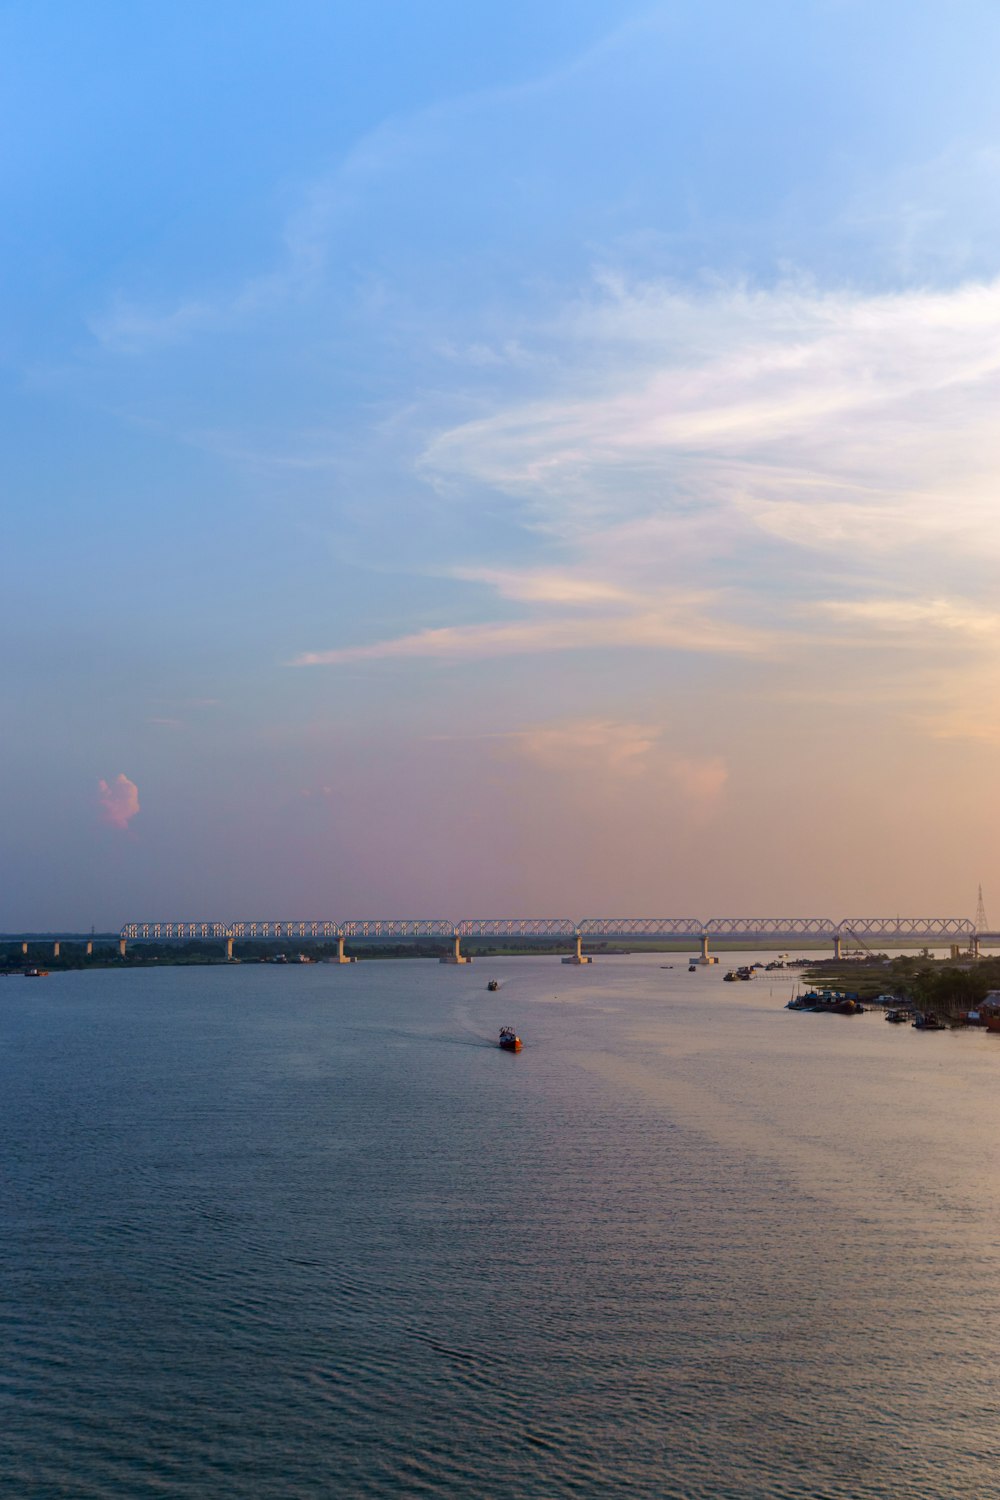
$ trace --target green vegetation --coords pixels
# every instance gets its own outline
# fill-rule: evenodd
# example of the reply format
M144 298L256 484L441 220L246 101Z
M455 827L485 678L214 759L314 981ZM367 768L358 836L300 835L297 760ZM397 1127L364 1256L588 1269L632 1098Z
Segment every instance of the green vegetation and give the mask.
M883 955L876 955L862 964L855 961L825 962L806 971L807 980L817 987L850 990L864 1000L883 994L890 994L902 1001L911 1001L917 1009L950 1019L979 1006L991 990L1000 991L1000 958L993 957L977 960L936 960L924 954L918 957L902 956L889 960Z

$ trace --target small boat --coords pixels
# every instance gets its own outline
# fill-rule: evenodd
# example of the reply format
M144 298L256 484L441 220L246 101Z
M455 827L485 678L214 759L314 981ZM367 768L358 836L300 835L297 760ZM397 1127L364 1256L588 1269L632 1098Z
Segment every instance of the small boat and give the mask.
M688 972L697 972L697 966L695 963L691 963L688 968Z
M47 977L50 971L36 968L30 968L24 971L24 977Z
M918 1013L912 1024L915 1029L933 1030L934 1031L947 1029L946 1024L936 1015L932 1013L924 1014Z
M494 992L499 989L499 981L492 977L488 982L487 987L488 991Z
M904 1009L896 1008L887 1010L885 1014L885 1020L890 1023L895 1024L901 1024L912 1020L912 1013Z
M522 1050L522 1041L511 1026L505 1026L500 1029L498 1045L501 1049L516 1052Z

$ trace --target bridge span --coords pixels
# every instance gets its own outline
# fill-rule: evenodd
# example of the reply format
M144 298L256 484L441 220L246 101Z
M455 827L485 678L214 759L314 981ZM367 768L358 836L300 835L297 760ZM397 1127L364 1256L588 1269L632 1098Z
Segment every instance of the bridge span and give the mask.
M441 962L463 963L469 960L461 951L461 938L563 938L573 945L573 954L564 962L589 963L581 948L585 939L681 939L699 945L699 963L718 962L711 954L711 941L782 947L820 940L831 943L836 958L848 947L956 945L978 954L980 946L1000 946L1000 933L978 932L972 920L956 917L855 917L839 920L813 917L595 917L576 920L556 917L484 917L455 920L440 918L380 918L343 920L271 919L225 922L203 920L128 922L120 929L119 948L123 955L129 942L213 939L223 942L230 959L235 941L285 940L337 942L339 962L351 962L344 949L348 939L409 941L427 938L447 940L450 950Z

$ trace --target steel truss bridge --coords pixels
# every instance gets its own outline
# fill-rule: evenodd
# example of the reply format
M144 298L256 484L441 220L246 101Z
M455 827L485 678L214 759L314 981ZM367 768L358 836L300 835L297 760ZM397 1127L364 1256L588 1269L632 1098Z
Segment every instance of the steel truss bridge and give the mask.
M700 944L702 960L707 961L711 940L780 947L809 941L828 940L838 957L844 947L960 945L976 951L981 946L1000 946L1000 933L978 931L970 919L954 917L894 917L851 917L838 921L817 917L596 917L577 920L552 917L438 919L424 918L382 918L339 920L155 921L125 923L120 932L122 951L127 942L215 939L224 942L231 957L233 941L278 940L336 942L342 955L345 940L389 940L442 939L454 944L457 956L461 938L562 938L579 946L584 939L684 939Z

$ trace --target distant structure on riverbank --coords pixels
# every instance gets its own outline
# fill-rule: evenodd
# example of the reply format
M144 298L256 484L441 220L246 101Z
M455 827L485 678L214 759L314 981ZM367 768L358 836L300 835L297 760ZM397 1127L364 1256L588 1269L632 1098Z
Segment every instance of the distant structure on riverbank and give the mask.
M977 906L975 920L975 927L978 933L988 931L989 927L985 907L981 882L978 887L978 893Z

